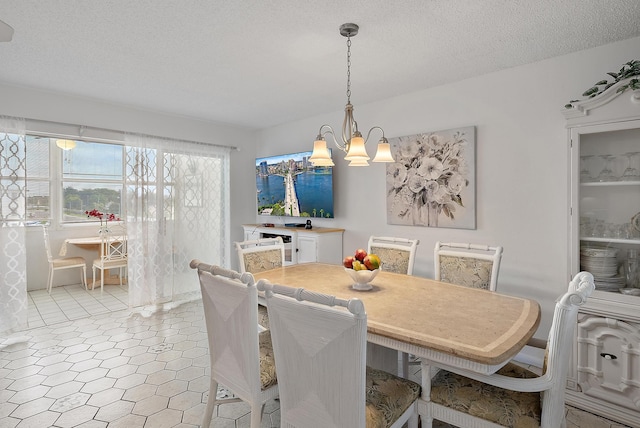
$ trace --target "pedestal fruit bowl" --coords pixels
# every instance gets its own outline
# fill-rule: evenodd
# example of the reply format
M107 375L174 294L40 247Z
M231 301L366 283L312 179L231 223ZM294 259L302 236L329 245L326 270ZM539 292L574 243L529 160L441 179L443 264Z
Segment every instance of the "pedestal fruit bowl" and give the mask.
M343 264L345 268L345 272L349 275L354 282L352 288L356 290L368 290L372 289L372 285L370 283L378 274L381 263L379 257L374 254L369 254L363 249L357 249L354 256L345 257Z

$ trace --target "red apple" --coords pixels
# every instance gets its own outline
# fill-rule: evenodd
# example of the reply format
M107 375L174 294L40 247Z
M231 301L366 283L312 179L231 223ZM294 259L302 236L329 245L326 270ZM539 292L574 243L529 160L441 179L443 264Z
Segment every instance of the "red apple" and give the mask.
M355 253L355 257L358 261L362 262L367 255L367 252L363 249L357 249Z
M353 268L353 261L356 259L352 256L348 256L344 258L343 263L344 267L347 268Z

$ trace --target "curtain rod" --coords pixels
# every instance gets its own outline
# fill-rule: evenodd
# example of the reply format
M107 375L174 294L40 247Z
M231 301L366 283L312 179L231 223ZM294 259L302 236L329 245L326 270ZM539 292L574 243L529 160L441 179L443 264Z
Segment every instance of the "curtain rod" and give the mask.
M240 151L240 148L236 146L231 146L184 139L178 139L156 135L134 132L130 132L105 128L67 123L35 119L25 119L28 128L29 123L51 124L56 125L76 127L78 128L78 135L64 135L66 134L51 132L30 130L44 136L49 135L53 136L72 137L78 137L83 138L83 131L88 129L113 133L121 133L123 136L128 133L131 134L160 139L168 140L178 142L182 142L194 144L231 149L231 150ZM95 137L91 137L92 140L100 142L105 142L122 144L126 142L123 140Z

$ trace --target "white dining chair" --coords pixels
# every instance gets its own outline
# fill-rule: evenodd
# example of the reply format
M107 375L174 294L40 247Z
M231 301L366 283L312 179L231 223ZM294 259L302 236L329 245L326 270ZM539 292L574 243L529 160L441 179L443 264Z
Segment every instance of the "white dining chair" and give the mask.
M539 376L513 363L509 363L493 375L484 375L458 368L448 367L440 365L441 369L431 382L430 391L423 391L423 398L428 401L426 414L422 422L424 428L431 428L434 419L464 427L472 427L493 428L498 426L511 427L530 427L557 428L565 426L564 391L572 343L573 332L579 307L584 304L595 288L593 276L587 272L580 272L570 282L568 290L557 302L547 344L547 352L543 373Z
M235 243L236 248L239 260L239 269L240 273L249 272L254 274L262 271L276 268L284 265L285 257L285 249L283 241L281 237L265 238L254 240L249 240Z
M466 243L448 243L436 242L434 250L434 268L435 272L434 279L444 282L475 288L480 288L495 292L497 286L498 274L503 250L501 246L494 247L486 245ZM421 364L419 360L405 353L401 357L401 372L406 378L409 366ZM437 368L432 367L432 377L437 372Z
M47 288L49 295L52 290L54 273L55 271L75 268L81 269L81 283L85 286L85 290L88 290L86 275L86 260L82 257L74 257L54 258L52 254L48 229L48 226L43 225L43 232L45 249L49 266Z
M416 239L410 239L395 237L390 237L370 236L368 243L368 248L367 252L376 254L381 259L383 271L412 275L417 247L420 241Z
M265 403L269 400L278 397L278 385L269 329L258 334L257 319L258 296L253 277L250 273L240 273L217 266L206 264L196 260L191 260L190 267L197 270L201 289L210 355L210 384L208 401L203 418L202 427L210 427L214 407L221 404L243 401L251 405L251 428L259 428ZM217 399L217 391L219 384L231 391L236 397Z
M434 250L435 276L436 280L469 287L486 289L492 291L496 291L499 269L503 250L501 246L494 246L466 243L448 243L436 242Z
M280 395L280 411L281 427L294 428L318 428L337 427L362 428L384 427L399 428L408 422L408 428L418 428L417 402L421 388L418 384L383 371L366 367L367 318L363 302L356 299L345 300L328 295L269 283L265 280L259 280L257 289L264 291L270 316L271 328Z
M128 265L127 240L126 226L122 223L115 223L107 227L109 229L101 232L100 257L93 261L92 273L94 280L94 289L95 287L96 269L99 269L101 274L101 292L103 291L105 270L118 269L119 273L120 286L122 286L123 271Z

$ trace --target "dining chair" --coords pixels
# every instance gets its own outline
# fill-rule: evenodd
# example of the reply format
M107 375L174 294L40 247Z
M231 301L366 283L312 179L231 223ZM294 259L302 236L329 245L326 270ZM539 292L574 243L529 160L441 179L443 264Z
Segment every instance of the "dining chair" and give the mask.
M265 238L254 240L249 240L235 243L239 259L239 263L240 273L248 272L255 273L283 266L285 261L285 249L283 241L281 237ZM263 298L259 296L258 317L259 325L264 329L269 329L269 323L268 312Z
M448 243L436 242L434 252L435 276L436 280L469 287L486 289L495 292L497 285L499 268L503 250L501 246L492 247L487 245L464 243Z
M101 292L103 291L105 270L115 269L119 269L119 274L120 286L122 286L123 270L128 265L127 242L126 226L122 223L115 223L107 227L105 231L101 232L100 257L93 261L92 273L94 280L94 289L95 287L96 269L99 269L101 273Z
M280 410L281 428L312 428L343 427L358 428L387 427L398 428L408 422L408 428L418 428L417 402L421 388L419 384L380 370L372 369L366 366L367 317L363 303L358 299L343 300L334 296L273 284L265 280L260 280L257 285L259 290L265 292L270 317L274 354L280 392Z
M431 382L430 391L423 390L423 398L428 400L426 416L423 420L423 428L431 428L434 419L464 427L497 427L495 426L557 428L565 426L564 413L564 394L573 334L579 307L584 304L595 288L593 276L587 272L580 272L571 281L567 292L557 301L547 343L545 364L539 376L514 363L509 363L493 375L484 375L455 368L440 366L441 369Z
M419 244L419 240L415 240L395 237L388 237L370 236L368 243L368 253L373 253L379 256L382 262L382 267L383 271L412 275L414 266L416 249Z
M54 272L60 270L76 268L80 268L82 270L81 275L81 283L85 285L85 290L88 290L86 275L86 260L82 257L74 257L54 258L52 254L48 229L48 226L44 225L43 226L44 243L49 266L47 288L49 295L52 291Z
M283 241L281 237L266 238L244 241L235 243L239 259L239 269L240 273L249 272L254 274L263 271L283 266L285 259L285 250Z
M215 405L244 401L251 405L251 428L259 428L265 403L269 400L278 397L278 385L271 341L271 335L269 329L258 334L257 323L258 296L253 277L250 273L242 273L203 263L198 260L191 260L190 267L198 272L202 296L210 357L210 386L206 409L203 418L202 427L209 427ZM236 397L218 399L217 392L219 384L231 391Z

